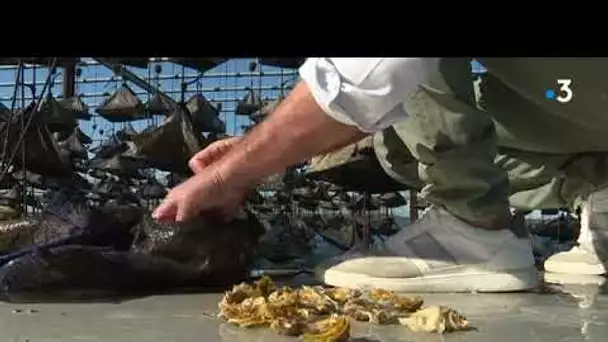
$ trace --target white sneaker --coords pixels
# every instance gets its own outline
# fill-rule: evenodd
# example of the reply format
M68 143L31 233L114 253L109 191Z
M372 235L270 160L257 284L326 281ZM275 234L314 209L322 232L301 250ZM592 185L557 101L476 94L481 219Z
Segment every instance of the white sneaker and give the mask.
M602 275L606 274L606 269L604 263L598 253L598 247L603 247L598 243L603 234L605 235L608 231L608 190L603 190L591 194L587 200L583 203L581 212L580 233L577 242L579 244L568 251L556 253L547 259L544 264L545 271L555 273L586 275Z
M544 266L546 272L567 274L586 275L602 275L606 273L606 269L602 262L594 251L580 246L576 246L569 250L554 254L545 261Z
M454 216L442 208L432 205L416 223L403 229L384 243L378 243L366 252L355 249L316 267L316 277L328 285L351 288L379 288L401 292L502 292L526 290L538 286L539 279L529 239L519 239L508 229L492 231L473 227Z

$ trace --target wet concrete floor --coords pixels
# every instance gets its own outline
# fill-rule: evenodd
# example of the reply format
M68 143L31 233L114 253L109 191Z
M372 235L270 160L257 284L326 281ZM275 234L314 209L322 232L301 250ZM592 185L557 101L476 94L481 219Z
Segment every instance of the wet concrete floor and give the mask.
M278 336L270 332L259 330L247 330L223 323L214 317L221 294L159 296L127 301L119 304L105 303L65 304L18 304L0 303L0 340L8 342L69 342L74 341L137 342L246 341L296 341L298 339ZM605 278L575 278L551 280L563 283L539 293L485 294L423 294L426 304L448 305L466 315L477 330L441 335L409 332L404 326L374 326L367 324L355 324L353 331L353 341L365 342L378 341L489 341L493 342L514 341L549 341L553 342L582 341L606 341L608 337L608 295L603 295Z

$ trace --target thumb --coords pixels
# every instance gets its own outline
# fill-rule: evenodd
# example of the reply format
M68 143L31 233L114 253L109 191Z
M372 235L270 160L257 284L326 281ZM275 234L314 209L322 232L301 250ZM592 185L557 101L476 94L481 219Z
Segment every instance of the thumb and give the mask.
M206 166L210 165L213 161L213 156L217 153L213 150L203 149L205 150L200 151L196 154L189 160L188 165L194 174L200 173Z
M197 153L190 159L188 164L191 169L195 174L200 172L203 168L207 167L212 164L219 159L235 145L241 138L234 137L232 138L219 140L212 143Z
M195 169L199 170L211 164L215 161L222 156L223 152L230 147L223 141L216 141L201 150L191 157L188 163L193 172L197 173Z
M196 156L189 160L188 165L191 170L194 174L197 174L203 171L204 167L206 166L205 163L198 159L197 160Z

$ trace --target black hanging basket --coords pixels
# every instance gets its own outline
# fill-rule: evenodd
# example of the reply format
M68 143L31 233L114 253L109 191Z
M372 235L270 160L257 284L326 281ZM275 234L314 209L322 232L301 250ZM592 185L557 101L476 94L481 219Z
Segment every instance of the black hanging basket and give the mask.
M167 98L159 93L155 93L150 100L146 103L145 107L147 112L152 115L162 115L167 116L172 113L175 108L175 104L172 100Z
M6 150L7 152L6 158L10 158L13 151L18 151L13 156L12 164L18 168L24 169L47 176L60 177L64 177L71 174L73 168L69 157L69 153L63 153L46 124L35 114L31 110L31 104L27 109L18 111L11 123L3 124L3 130L0 134L2 136L8 135ZM31 122L25 133L22 141L24 145L19 145L19 139L22 134L22 118L24 123ZM25 146L27 153L25 153L25 164L20 151ZM0 143L4 144L4 139Z
M219 118L218 110L204 97L204 95L199 93L192 96L186 103L186 107L190 114L194 128L203 132L214 133L218 134L227 132L226 131L225 123Z
M305 173L307 178L315 180L323 180L340 186L350 191L356 191L370 193L382 193L394 191L406 190L410 188L395 181L386 174L379 163L373 149L373 135L355 143L335 151L314 157Z
M236 110L236 115L241 115L248 116L257 111L261 109L264 105L259 95L250 88L248 92L243 99L239 101Z
M58 105L67 111L71 112L74 117L79 120L90 120L92 116L89 112L89 107L84 103L80 97L74 96L68 98L57 100Z
M144 110L144 106L140 99L136 95L128 86L123 84L118 91L108 97L106 101L95 111L107 120L111 122L124 122L142 119L145 118Z
M190 119L183 109L179 108L161 125L153 129L138 134L132 137L132 141L136 147L134 154L128 154L127 157L145 161L148 167L155 167L161 170L172 172L187 172L189 159L202 148L201 142L197 135L193 129Z
M47 125L52 132L73 129L77 124L77 120L74 112L64 108L49 92L42 102L40 109L36 115L40 117L42 121Z
M72 159L88 159L88 152L81 139L79 136L78 129L75 129L72 135L71 135L64 140L58 142L58 146L63 149L67 151Z

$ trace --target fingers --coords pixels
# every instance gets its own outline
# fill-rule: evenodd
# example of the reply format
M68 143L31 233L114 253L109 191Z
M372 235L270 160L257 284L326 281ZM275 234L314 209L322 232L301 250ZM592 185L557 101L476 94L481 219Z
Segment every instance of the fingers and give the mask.
M192 198L189 196L181 194L172 190L165 199L155 210L151 216L157 221L163 223L186 222L198 214L202 208L199 204L200 199ZM216 208L220 213L223 219L230 221L236 216L245 197L244 196L240 196L223 203L219 203L215 206L210 206Z
M159 222L172 222L176 220L177 211L178 207L176 202L170 198L166 198L155 210L152 215L155 220Z
M204 162L200 162L197 158L197 155L196 155L190 159L188 163L189 168L191 169L194 174L197 174L201 172L204 168L206 164Z
M212 168L202 173L197 174L170 190L164 200L155 210L152 217L159 222L184 222L190 220L204 210L218 210L225 213L230 217L237 211L239 205L243 203L246 193L243 189L237 187L225 185L217 171Z
M193 206L191 201L182 201L178 199L168 198L160 204L155 210L152 216L156 221L163 223L184 222L194 217L197 213L195 206Z
M213 188L214 184L208 182L209 177L193 176L186 181L171 189L163 201L155 210L152 217L159 222L183 222L188 220L197 215L199 211L203 209L203 203L208 202L209 193L206 190L207 187Z

